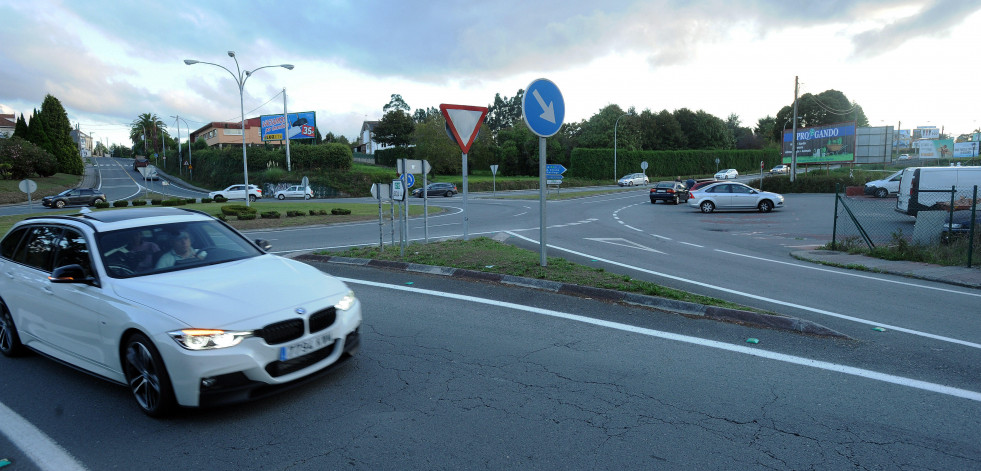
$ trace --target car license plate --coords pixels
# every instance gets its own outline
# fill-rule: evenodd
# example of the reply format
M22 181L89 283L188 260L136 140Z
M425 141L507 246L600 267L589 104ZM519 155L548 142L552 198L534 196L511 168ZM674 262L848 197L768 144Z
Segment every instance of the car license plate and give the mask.
M280 348L279 361L285 361L290 360L324 348L332 344L332 337L330 333L326 333L318 336L302 340Z
M658 191L657 189L657 193L665 193L666 191L667 190L663 190L659 189Z

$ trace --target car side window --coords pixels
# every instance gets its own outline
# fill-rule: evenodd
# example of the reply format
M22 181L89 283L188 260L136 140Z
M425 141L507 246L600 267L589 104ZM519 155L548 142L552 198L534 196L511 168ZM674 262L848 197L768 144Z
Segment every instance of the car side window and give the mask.
M29 228L24 241L14 256L14 260L20 263L48 272L52 271L53 256L55 248L55 243L61 232L61 228L53 226L35 226Z
M730 191L729 187L732 185L717 185L707 190L707 192L712 193L729 193Z
M55 257L54 268L75 264L80 265L87 276L92 274L89 252L89 247L85 238L81 233L73 229L66 228L63 233L58 239L56 244L57 250Z
M733 193L746 194L750 193L751 189L748 187L740 185L729 185L731 188L731 192Z
M14 258L14 253L27 230L27 228L19 228L6 236L0 243L0 254L3 258L12 259Z

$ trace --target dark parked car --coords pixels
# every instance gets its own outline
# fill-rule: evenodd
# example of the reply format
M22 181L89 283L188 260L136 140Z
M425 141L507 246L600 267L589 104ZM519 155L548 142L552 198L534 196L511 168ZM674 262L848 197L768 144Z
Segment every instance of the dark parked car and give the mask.
M941 232L941 241L945 243L949 242L958 237L966 236L970 233L971 225L971 210L956 210L952 215L948 215L944 220ZM981 212L974 216L975 227L974 228L976 238L981 232Z
M140 167L147 167L149 164L149 160L141 156L138 156L134 159L133 170L138 172Z
M456 185L452 183L432 183L427 186L427 190L426 192L428 196L440 196L451 197L458 192ZM417 188L412 191L412 195L416 197L423 197L423 193L421 188Z
M675 181L660 181L651 188L649 193L651 203L655 204L658 200L677 204L680 202L687 202L689 196L689 192L684 183Z
M71 205L81 205L90 206L100 202L106 202L106 195L102 192L98 190L90 188L72 188L53 196L45 196L42 200L42 205L46 207L62 208Z

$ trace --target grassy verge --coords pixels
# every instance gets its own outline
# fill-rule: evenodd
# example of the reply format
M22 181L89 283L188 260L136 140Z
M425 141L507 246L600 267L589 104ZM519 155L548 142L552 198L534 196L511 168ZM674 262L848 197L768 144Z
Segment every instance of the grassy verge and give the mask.
M37 190L31 195L31 199L40 206L40 201L44 196L55 195L66 189L76 187L81 180L81 176L66 174L56 174L50 177L34 177L28 178L37 184ZM20 180L0 180L0 204L25 203L28 201L28 195L20 191L19 186Z
M707 305L755 311L744 306L718 299L694 294L661 286L654 283L634 279L627 275L615 274L602 269L576 264L564 259L549 257L545 268L540 265L540 254L485 238L476 238L468 241L454 240L425 244L410 244L405 251L405 257L400 257L400 247L388 246L383 250L376 247L361 247L338 252L320 252L325 255L395 261L459 268L491 273L495 273L630 292Z
M858 237L850 237L836 243L835 249L852 254L859 254L886 260L920 262L938 265L951 266L966 266L969 243L968 237L964 235L959 235L943 243L928 245L912 244L902 237L894 236L892 243L885 245L879 245L870 250ZM972 256L975 265L981 260L981 234L976 234L974 244ZM832 250L830 242L821 247L823 249Z

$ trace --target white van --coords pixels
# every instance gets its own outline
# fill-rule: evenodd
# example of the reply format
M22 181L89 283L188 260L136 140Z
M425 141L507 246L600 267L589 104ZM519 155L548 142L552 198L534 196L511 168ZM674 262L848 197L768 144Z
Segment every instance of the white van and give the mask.
M883 179L871 181L865 184L864 194L869 195L873 195L878 198L882 198L891 195L896 195L899 190L900 181L903 171L902 169Z
M955 202L967 200L966 204L970 204L970 200L973 196L974 186L981 186L981 167L977 166L965 167L910 167L903 170L900 181L896 211L914 216L920 211L938 209L939 203L951 201L951 187L955 188L956 193L953 198Z

